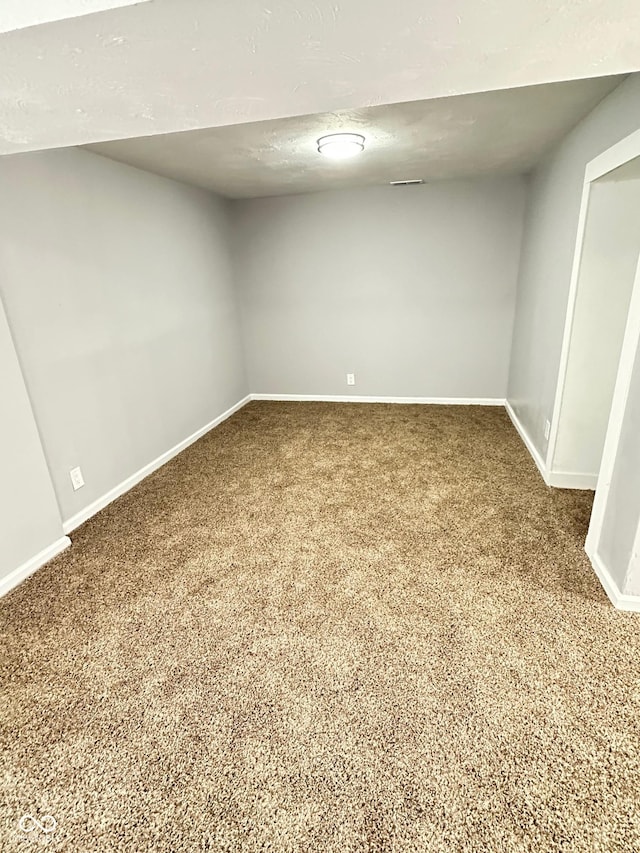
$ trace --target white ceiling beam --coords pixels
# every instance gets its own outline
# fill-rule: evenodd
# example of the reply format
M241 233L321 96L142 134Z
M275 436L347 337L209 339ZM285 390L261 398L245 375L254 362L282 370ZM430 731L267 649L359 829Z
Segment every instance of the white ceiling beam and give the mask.
M104 11L145 2L150 0L4 0L0 5L0 33L8 32L29 27Z

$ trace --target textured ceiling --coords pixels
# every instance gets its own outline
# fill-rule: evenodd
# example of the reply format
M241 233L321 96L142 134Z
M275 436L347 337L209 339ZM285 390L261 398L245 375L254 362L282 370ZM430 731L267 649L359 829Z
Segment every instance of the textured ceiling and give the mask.
M3 0L0 4L0 33L88 14L149 1L150 0Z
M345 112L299 117L91 145L88 149L126 163L216 191L232 199L386 183L391 180L423 178L428 180L529 171L543 154L620 82L620 77L571 82L383 106ZM318 155L315 142L323 133L342 130L363 133L367 139L365 152L352 160L336 162Z
M640 2L634 0L379 0L171 0L154 1L0 34L0 153L7 153L378 105L640 70Z

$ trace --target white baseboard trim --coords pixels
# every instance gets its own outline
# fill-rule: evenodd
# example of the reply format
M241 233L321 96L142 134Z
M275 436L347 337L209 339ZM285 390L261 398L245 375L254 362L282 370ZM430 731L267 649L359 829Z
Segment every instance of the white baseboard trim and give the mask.
M420 404L431 405L469 405L492 406L504 406L506 401L502 398L427 397L404 397L337 395L317 395L251 393L251 400L275 401L292 401L362 403Z
M94 515L166 463L244 406L251 400L251 395L247 395L223 413L127 478L115 487L64 522L63 529L66 534L70 533Z
M547 481L550 486L558 488L589 490L595 490L597 485L598 475L583 473L556 471L550 471L548 475Z
M545 483L550 486L545 463L537 449L530 438L527 432L509 402L505 401L505 408L515 428L523 441L534 461Z
M608 597L615 608L625 611L640 612L640 596L629 595L621 593L601 558L597 552L591 552L589 548L585 549L597 576Z
M527 448L546 484L550 487L585 490L596 490L598 475L593 474L558 471L548 471L545 463L520 420L509 402L505 401L505 408L513 424Z
M59 539L14 570L4 577L0 579L0 597L4 596L11 590L17 586L24 580L71 545L71 541L68 536L64 536Z

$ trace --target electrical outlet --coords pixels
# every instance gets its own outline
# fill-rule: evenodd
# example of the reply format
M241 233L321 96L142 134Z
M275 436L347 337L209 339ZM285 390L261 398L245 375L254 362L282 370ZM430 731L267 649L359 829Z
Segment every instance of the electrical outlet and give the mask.
M546 440L548 440L550 435L550 422L547 418L547 420L545 420L544 429L544 436Z
M74 491L81 488L85 485L81 469L79 466L70 470L70 477Z
M348 373L346 376L347 381L347 385L351 386L355 385L355 374L353 373Z

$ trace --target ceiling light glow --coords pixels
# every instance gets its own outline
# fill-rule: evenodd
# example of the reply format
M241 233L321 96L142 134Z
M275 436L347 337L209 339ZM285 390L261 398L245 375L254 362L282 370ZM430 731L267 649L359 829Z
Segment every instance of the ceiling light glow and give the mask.
M411 186L422 185L425 183L424 179L406 179L402 180L397 180L389 182L391 186Z
M340 160L350 158L360 153L364 150L365 137L360 134L354 133L336 133L323 136L317 140L318 152L332 159Z

